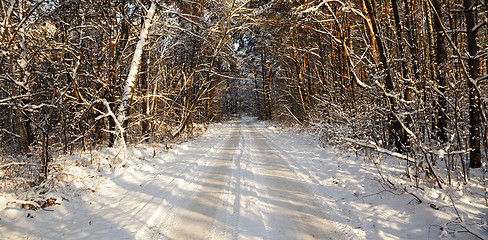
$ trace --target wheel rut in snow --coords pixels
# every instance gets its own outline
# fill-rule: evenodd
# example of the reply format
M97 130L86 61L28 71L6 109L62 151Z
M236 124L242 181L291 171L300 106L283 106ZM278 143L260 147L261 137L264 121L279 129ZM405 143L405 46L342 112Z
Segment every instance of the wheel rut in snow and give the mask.
M209 239L215 219L215 216L218 209L227 184L227 179L232 171L232 160L239 144L240 136L240 124L236 124L231 130L230 136L227 141L214 156L209 157L208 164L204 167L206 173L202 177L196 178L194 184L199 184L200 188L193 195L186 206L175 212L173 218L175 225L164 234L167 239Z
M245 132L250 135L253 149L251 157L253 173L257 181L257 194L262 207L261 211L267 234L263 237L269 239L344 239L344 238L333 222L327 219L325 215L320 208L313 200L313 195L308 191L306 186L299 179L294 171L280 154L278 150L270 146L264 136L251 124L246 124Z
M268 137L259 124L247 121L238 121L222 127L221 136L225 136L216 147L202 158L194 159L190 156L182 156L181 161L195 161L196 165L185 179L180 181L168 197L168 201L161 206L168 213L155 215L161 217L153 227L160 230L151 235L141 234L143 236L161 239L346 239L315 201L307 183L300 179L290 165L293 160L282 155L280 150L284 148L278 141ZM203 144L214 148L211 144Z

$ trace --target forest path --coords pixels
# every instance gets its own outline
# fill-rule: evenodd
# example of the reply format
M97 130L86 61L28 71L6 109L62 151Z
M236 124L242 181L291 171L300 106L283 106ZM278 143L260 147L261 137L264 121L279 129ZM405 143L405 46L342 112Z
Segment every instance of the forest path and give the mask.
M84 153L80 156L67 156L67 161L74 161L64 174L83 177L67 181L58 198L62 205L50 207L49 211L31 211L10 207L0 209L0 239L347 239L358 239L348 233L355 232L352 228L343 228L350 223L335 213L334 204L327 192L319 189L322 185L302 162L322 158L314 153L315 149L303 142L290 143L291 138L269 130L266 125L253 119L242 119L212 126L207 133L195 140L183 143L170 150L164 150L164 146L142 146L128 149L128 165L116 170L109 168L85 168L80 163L92 161L89 153ZM99 154L117 154L119 149L99 149ZM113 157L104 157L95 161L112 162Z
M270 142L255 121L249 120L241 120L223 126L221 134L225 135L222 145L212 154L204 158L198 159L201 167L196 168L193 172L188 174L195 177L182 186L191 186L191 190L179 187L177 195L185 195L178 199L178 203L169 201L167 206L162 208L172 210L162 214L156 211L157 218L166 219L157 225L144 229L136 236L169 239L345 239L341 235L333 222L329 221L321 208L313 201L314 197L307 189L306 183L302 182L288 163L286 157L282 155L277 143ZM189 155L187 161L196 161ZM214 147L209 143L208 148Z
M342 154L330 148L321 148L315 136L285 129L251 119L243 119L213 125L199 138L170 147L163 144L141 144L127 149L128 160L126 166L113 168L114 159L120 152L120 148L97 148L92 151L58 158L53 163L59 171L53 186L59 191L49 193L44 198L55 197L60 204L40 211L25 210L10 203L16 198L0 193L0 239L194 239L352 239L356 240L373 239L438 239L446 236L465 240L479 238L455 224L460 210L472 219L485 217L480 225L465 225L483 239L488 239L486 228L486 206L468 201L457 201L455 209L442 196L446 194L437 189L424 190L429 194L416 193L425 201L419 202L411 194L396 194L384 186L380 180L386 177L398 185L404 181L404 165L394 159L382 159L380 165ZM382 176L380 171L389 171L390 175ZM437 210L431 206L443 206Z
M194 158L195 154L183 155L180 161L199 162L197 167L176 177L179 181L171 181L165 188L174 189L173 195L168 195L160 207L166 211L156 211L149 217L145 227L138 231L135 238L186 239L344 239L333 222L329 221L323 211L313 200L314 198L289 164L276 143L271 143L260 130L261 125L252 120L241 120L225 124L221 127L219 144L215 145L215 141L202 142L200 147L207 145L208 149L215 149L203 158ZM156 223L150 219L159 219Z

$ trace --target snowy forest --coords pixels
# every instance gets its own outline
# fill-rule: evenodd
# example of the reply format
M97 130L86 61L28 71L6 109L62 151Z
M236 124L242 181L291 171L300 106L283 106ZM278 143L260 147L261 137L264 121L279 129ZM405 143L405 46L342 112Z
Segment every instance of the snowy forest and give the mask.
M305 129L318 136L322 144L364 157L373 152L398 159L403 163L403 172L415 187L431 184L440 189L459 184L477 184L483 186L484 201L487 206L488 108L488 1L479 0L181 0L0 0L0 180L0 191L31 188L42 185L62 172L52 162L59 156L91 152L104 146L121 149L110 167L124 166L126 148L137 144L172 143L195 137L208 125L242 117L250 117ZM481 172L480 178L471 179L471 171Z

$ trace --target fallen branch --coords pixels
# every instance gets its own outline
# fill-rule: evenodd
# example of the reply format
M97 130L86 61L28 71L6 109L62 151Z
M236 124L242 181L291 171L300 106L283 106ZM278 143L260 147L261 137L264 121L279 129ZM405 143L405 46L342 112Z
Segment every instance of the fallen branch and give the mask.
M12 163L8 163L6 164L0 165L0 170L1 168L5 168L7 167L16 165L20 166L29 165L34 166L38 166L41 164L33 163L26 163L14 162L10 162Z
M8 202L7 203L7 207L10 204L20 204L20 207L24 209L31 210L37 210L41 208L41 205L38 203L34 201L33 201L16 200Z
M403 191L404 189L404 193L405 192L411 195L416 198L419 204L423 202L420 198L413 193L407 190L407 187L404 187Z
M294 119L295 120L300 124L303 124L290 110L289 108L285 106L286 109L291 115Z
M412 163L416 163L412 159L407 156L406 155L391 151L387 149L380 147L374 143L372 142L365 143L363 142L358 141L354 139L348 138L344 138L344 140L345 140L352 143L362 147L364 147L372 149L380 153L386 154L406 161Z
M469 228L467 225L465 218L461 216L456 206L455 205L454 201L451 195L449 194L447 194L449 197L451 201L453 207L457 215L460 222L458 224L467 231L467 232L480 239L484 239L484 238L477 234L476 234L474 230L469 229Z
M21 209L22 208L28 210L33 210L35 211L41 209L48 211L45 208L57 205L61 205L60 204L56 202L56 198L50 198L48 199L36 199L31 201L17 200L11 201L6 203L7 207L10 204L19 204Z

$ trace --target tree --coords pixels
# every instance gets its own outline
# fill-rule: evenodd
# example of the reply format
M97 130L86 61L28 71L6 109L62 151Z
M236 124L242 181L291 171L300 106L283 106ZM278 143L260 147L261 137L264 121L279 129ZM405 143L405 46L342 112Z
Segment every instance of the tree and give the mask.
M366 14L370 16L371 22L372 27L376 41L378 49L379 58L382 63L385 74L385 95L390 108L388 116L391 127L390 133L395 143L396 149L401 152L403 149L403 144L402 139L405 139L404 135L404 131L399 121L400 121L397 110L397 100L394 96L394 86L390 68L385 47L381 38L380 31L377 23L377 19L374 0L364 0L366 7L368 11Z
M464 0L463 7L464 5L464 13L466 20L467 45L469 57L468 55L469 78L468 80L469 102L469 135L470 157L470 167L475 168L481 167L481 145L480 141L481 123L481 99L478 93L477 87L477 83L479 75L479 61L477 39L477 33L475 13L475 7L478 5L476 1L468 0Z
M439 96L437 101L438 105L437 121L435 126L436 128L437 136L439 140L445 143L448 139L446 131L447 129L447 107L448 109L445 93L446 95L447 83L444 68L444 64L447 58L447 54L446 47L444 39L442 27L440 22L441 18L434 17L434 21L433 28L436 34L435 53L435 74L437 78L437 82L439 91ZM435 10L441 16L443 7L442 9L441 3L437 0L432 0Z
M153 0L146 14L143 27L140 32L139 38L134 52L130 67L129 73L124 83L124 86L121 98L121 103L119 107L117 121L125 126L127 125L127 118L129 107L129 101L139 73L139 70L143 54L150 28L152 26L157 4ZM121 138L123 138L124 132L120 133ZM124 131L121 128L120 131Z

